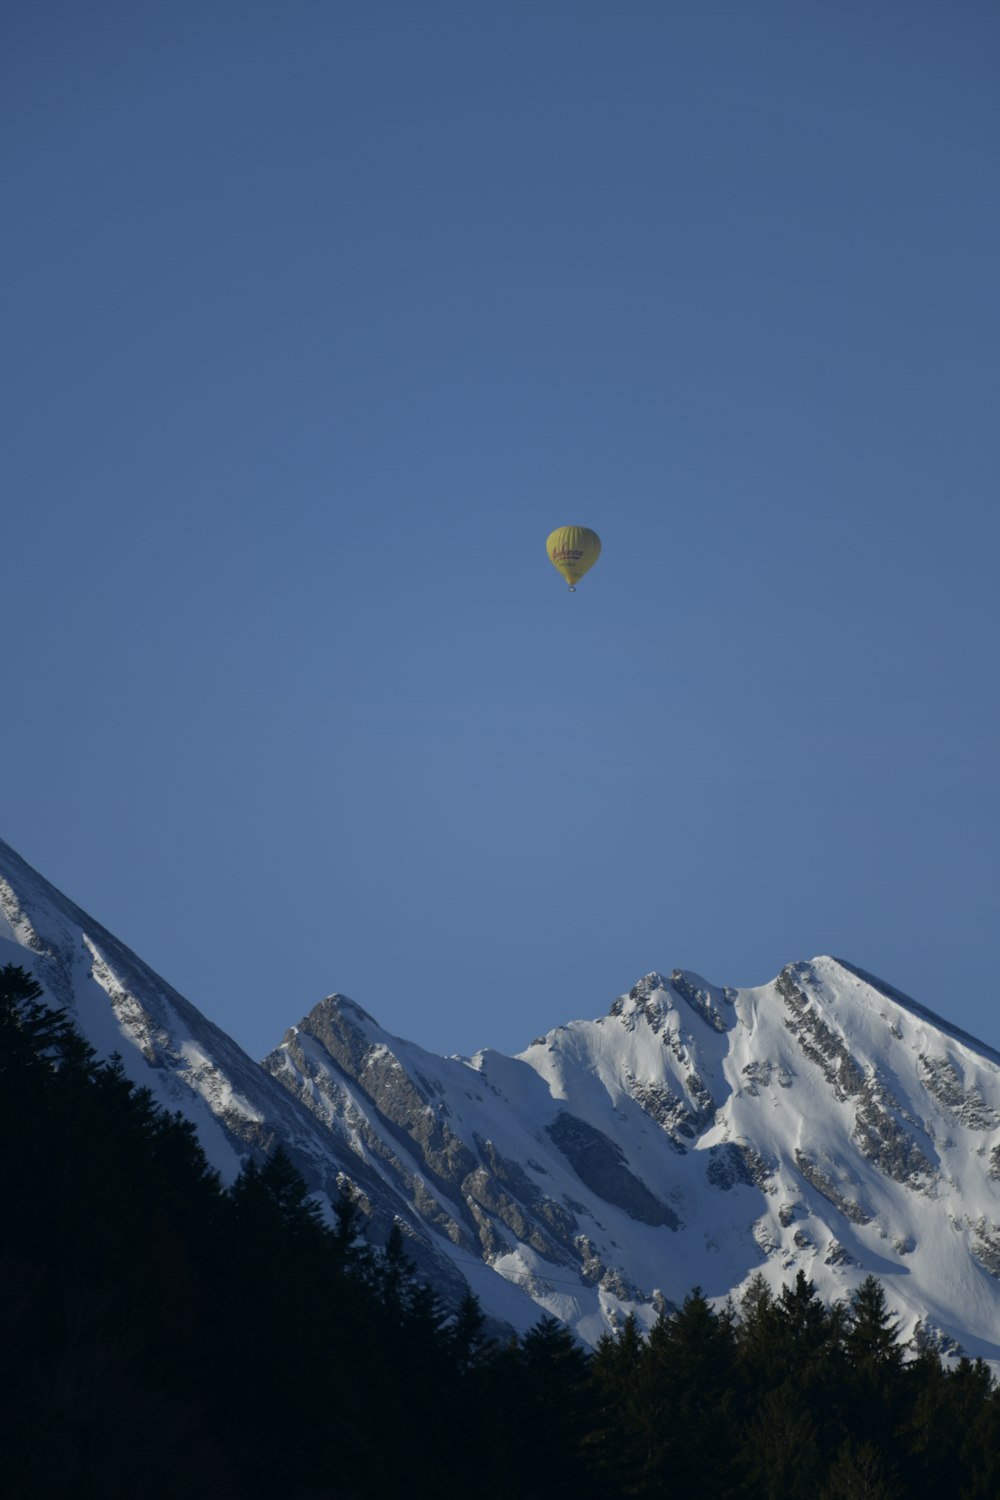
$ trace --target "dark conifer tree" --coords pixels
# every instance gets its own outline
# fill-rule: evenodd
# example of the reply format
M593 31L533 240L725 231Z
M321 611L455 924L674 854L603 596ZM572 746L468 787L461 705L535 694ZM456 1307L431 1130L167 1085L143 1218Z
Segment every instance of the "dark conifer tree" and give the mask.
M630 1314L616 1335L606 1334L598 1342L591 1362L591 1373L596 1393L598 1426L594 1435L595 1459L607 1493L625 1497L638 1494L645 1457L641 1405L643 1393L642 1370L645 1348L636 1318Z
M898 1337L898 1320L889 1312L883 1287L874 1276L868 1275L852 1296L844 1348L850 1372L847 1388L846 1427L854 1441L882 1454L886 1464L894 1466L899 1449L898 1432L905 1422L905 1387L901 1377L903 1354Z
M21 971L7 969L0 979L0 1189L10 1210L1 1222L0 1257L6 1280L22 1291L6 1324L1 1410L6 1430L0 1443L0 1491L9 1495L68 1497L139 1493L159 1500L189 1487L182 1469L195 1460L204 1483L223 1493L233 1476L195 1395L175 1383L171 1351L186 1334L174 1327L175 1302L164 1276L165 1233L183 1243L177 1207L188 1197L179 1160L189 1154L190 1134L152 1108L148 1095L130 1085L118 1064L98 1065L93 1051L62 1014L42 1006L38 986ZM184 1305L199 1305L202 1278L196 1268L186 1279ZM165 1445L159 1465L151 1469L148 1456L153 1432Z
M826 1479L819 1492L819 1500L908 1500L891 1463L875 1444L867 1442L858 1443L848 1439L842 1444L830 1468Z
M954 1489L960 1461L959 1456L964 1434L956 1421L950 1400L950 1379L936 1353L925 1350L902 1370L900 1377L903 1411L897 1436L902 1456L900 1474L906 1493L934 1495Z
M451 1359L460 1375L475 1370L490 1342L486 1329L486 1321L477 1298L470 1292L466 1293L453 1319L446 1326L446 1340Z
M543 1500L586 1500L598 1493L599 1480L589 1455L589 1438L596 1425L597 1403L587 1356L565 1325L547 1315L525 1335L518 1357L519 1397L525 1428L520 1449L521 1488L513 1492Z
M743 1438L743 1457L747 1479L745 1492L762 1500L813 1500L825 1467L819 1429L810 1403L793 1380L787 1379L769 1389L764 1387L750 1394L748 1415Z
M901 1368L903 1355L898 1336L898 1320L889 1311L884 1290L875 1276L868 1275L853 1295L846 1337L846 1350L856 1369L877 1374L880 1379L889 1379Z
M6 1105L22 1079L37 1077L57 1066L70 1041L73 1029L65 1013L42 1003L43 989L33 976L19 966L8 964L0 972L0 1078L4 1083L2 1102Z
M357 1199L348 1182L341 1185L338 1199L334 1208L335 1226L332 1236L332 1251L337 1265L341 1272L356 1282L370 1284L374 1275L374 1259L371 1248L363 1238L363 1216Z
M742 1464L736 1396L736 1346L733 1313L728 1309L716 1314L698 1287L687 1296L680 1311L671 1317L661 1317L650 1335L643 1367L644 1415L646 1458L643 1477L647 1493L656 1494L669 1484L682 1488L706 1487L719 1496L735 1492Z
M842 1309L828 1309L818 1296L813 1282L800 1270L792 1287L785 1285L777 1301L780 1350L784 1375L810 1381L818 1375L820 1368L828 1358L835 1358L843 1348L844 1320Z
M960 1451L962 1474L961 1500L990 1500L1000 1494L1000 1391L992 1380L987 1394L984 1382L979 1380L979 1400L971 1402L967 1422L962 1428L963 1435Z
M1000 1495L1000 1392L984 1360L963 1358L947 1377L948 1404L954 1427L961 1435L959 1457L962 1500L987 1500L987 1497Z

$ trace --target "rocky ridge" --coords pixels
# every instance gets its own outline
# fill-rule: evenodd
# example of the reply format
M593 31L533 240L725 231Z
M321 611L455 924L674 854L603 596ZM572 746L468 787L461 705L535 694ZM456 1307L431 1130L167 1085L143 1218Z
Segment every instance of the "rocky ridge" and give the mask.
M342 995L322 999L259 1065L109 933L0 844L0 960L30 967L52 1000L67 1007L99 1053L121 1052L128 1074L195 1121L211 1162L229 1179L245 1159L283 1145L324 1204L351 1183L377 1243L399 1222L420 1269L451 1302L470 1284L495 1322L527 1328L544 1311L566 1320L590 1343L632 1311L646 1327L697 1283L713 1298L736 1294L758 1270L776 1287L803 1269L829 1300L847 1295L870 1271L880 1276L907 1335L948 1351L1000 1358L1000 1056L861 969L830 957L787 965L771 984L751 989L719 988L687 972L649 973L594 1020L570 1021L511 1058L491 1051L444 1059L385 1032L368 1012Z

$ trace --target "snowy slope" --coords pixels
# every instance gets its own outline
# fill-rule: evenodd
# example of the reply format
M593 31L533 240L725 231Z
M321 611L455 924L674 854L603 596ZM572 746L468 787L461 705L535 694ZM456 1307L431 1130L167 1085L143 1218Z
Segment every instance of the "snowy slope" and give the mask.
M102 926L52 886L0 840L0 968L10 962L31 972L52 1004L63 1006L102 1058L117 1052L130 1079L149 1089L157 1103L192 1120L209 1161L226 1183L234 1179L244 1161L270 1151L279 1141L324 1204L336 1203L344 1180L352 1183L368 1216L372 1241L383 1245L395 1218L410 1228L409 1251L424 1276L434 1281L451 1300L462 1297L466 1283L408 1207L384 1180L370 1173L346 1140L332 1134L235 1043ZM533 1310L527 1299L511 1287L505 1295L505 1320L529 1325Z
M1000 1059L990 1050L846 963L820 958L787 967L771 985L749 990L717 989L692 974L648 975L597 1021L576 1021L539 1039L515 1059L489 1052L444 1060L387 1034L361 1009L339 996L322 1002L263 1064L332 1129L350 1131L355 1147L411 1204L465 1269L473 1255L528 1292L537 1306L567 1321L589 1342L632 1310L647 1325L696 1285L722 1299L760 1270L776 1289L802 1268L828 1300L846 1296L870 1271L880 1276L909 1336L997 1360L1000 1348Z
M737 1293L758 1270L777 1288L802 1268L828 1300L846 1296L870 1271L879 1276L908 1336L1000 1361L1000 1056L859 969L830 957L787 966L769 986L721 990L690 974L648 975L598 1019L561 1026L513 1058L490 1051L445 1059L387 1033L356 1003L335 994L317 1006L257 1065L129 950L0 844L0 960L28 967L103 1055L119 1050L130 1075L194 1121L211 1160L228 1179L246 1156L282 1142L312 1186L330 1200L347 1176L362 1196L375 1242L399 1219L421 1271L451 1299L470 1283L490 1315L522 1329L548 1310L592 1342L632 1310L646 1326L698 1284L714 1299Z

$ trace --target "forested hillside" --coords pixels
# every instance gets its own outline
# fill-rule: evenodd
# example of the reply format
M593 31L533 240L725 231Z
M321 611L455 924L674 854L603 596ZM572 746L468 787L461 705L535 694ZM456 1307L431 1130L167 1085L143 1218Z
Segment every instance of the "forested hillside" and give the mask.
M212 1497L365 1500L473 1495L479 1500L612 1500L690 1492L751 1500L952 1495L958 1500L993 1500L1000 1491L1000 1398L987 1365L964 1360L945 1366L935 1349L902 1348L880 1283L869 1277L848 1307L825 1308L803 1274L776 1299L759 1280L739 1307L714 1310L697 1289L643 1341L631 1319L588 1355L559 1323L546 1318L521 1340L490 1342L473 1298L452 1318L414 1278L398 1230L379 1255L360 1245L347 1196L331 1228L280 1149L225 1190L208 1166L189 1123L160 1111L115 1063L102 1064L64 1016L42 1007L39 988L23 969L0 971L0 1324L2 1331L0 1493L7 1497Z

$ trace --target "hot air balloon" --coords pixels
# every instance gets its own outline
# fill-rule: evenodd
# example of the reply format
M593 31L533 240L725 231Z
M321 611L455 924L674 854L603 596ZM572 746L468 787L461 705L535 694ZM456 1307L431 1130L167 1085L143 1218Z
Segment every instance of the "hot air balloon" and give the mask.
M589 528L576 526L564 526L553 531L547 539L546 548L549 559L567 581L571 592L575 591L575 584L597 561L601 551L601 542L596 533Z

